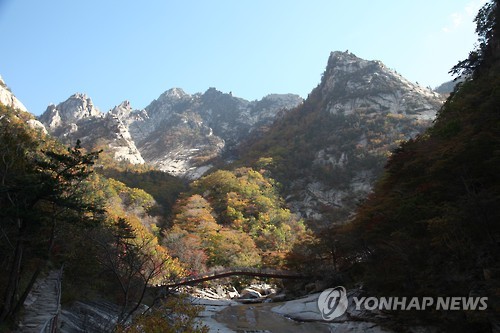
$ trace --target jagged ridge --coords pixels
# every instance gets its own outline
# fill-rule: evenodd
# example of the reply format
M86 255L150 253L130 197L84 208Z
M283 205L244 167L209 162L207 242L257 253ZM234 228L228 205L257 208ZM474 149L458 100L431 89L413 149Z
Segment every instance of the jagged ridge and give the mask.
M76 94L56 106L50 105L40 119L47 127L51 133L67 142L79 139L86 144L92 146L105 144L114 154L115 159L122 160L137 164L147 163L174 175L197 178L210 168L209 160L220 155L222 151L237 144L257 128L272 123L276 117L284 111L301 103L302 99L296 95L269 95L258 101L249 101L226 94L211 88L204 93L191 95L178 88L173 88L165 92L144 109L140 110L133 109L128 101L123 102L105 114L95 108L91 99L84 94Z

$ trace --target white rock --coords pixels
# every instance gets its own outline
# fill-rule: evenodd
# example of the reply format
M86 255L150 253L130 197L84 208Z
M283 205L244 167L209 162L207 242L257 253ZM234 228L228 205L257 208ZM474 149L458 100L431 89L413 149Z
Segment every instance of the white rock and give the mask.
M7 86L6 85L1 76L0 77L0 103L25 112L28 112L27 108L26 108L20 100L16 98L12 92L8 90Z
M48 132L44 125L39 121L35 119L31 119L27 121L27 124L31 127L35 129L37 129L41 131L45 134L48 134Z

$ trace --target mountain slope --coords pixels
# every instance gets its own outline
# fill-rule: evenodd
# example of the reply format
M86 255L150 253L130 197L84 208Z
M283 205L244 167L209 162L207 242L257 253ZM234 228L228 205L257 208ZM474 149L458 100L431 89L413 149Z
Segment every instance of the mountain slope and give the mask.
M381 173L385 160L397 143L416 135L429 126L443 100L440 95L410 82L386 67L380 62L361 59L349 52L332 52L320 84L311 93L303 104L283 117L262 137L249 143L241 149L242 161L254 163L261 157L272 157L270 167L276 177L283 185L290 208L318 224L341 223L351 214L358 201L369 193L375 180Z

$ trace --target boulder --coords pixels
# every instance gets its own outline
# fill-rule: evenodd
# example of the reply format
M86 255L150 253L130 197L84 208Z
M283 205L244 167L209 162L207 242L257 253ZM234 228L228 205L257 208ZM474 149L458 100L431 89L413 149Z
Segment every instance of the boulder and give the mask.
M259 292L250 288L245 288L241 293L241 294L239 297L239 299L257 299L262 298L262 294Z

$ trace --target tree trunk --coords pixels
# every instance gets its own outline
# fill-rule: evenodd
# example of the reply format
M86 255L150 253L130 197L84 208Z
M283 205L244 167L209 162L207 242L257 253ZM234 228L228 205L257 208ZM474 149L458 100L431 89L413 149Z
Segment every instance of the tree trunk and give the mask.
M33 274L28 285L22 295L17 302L11 312L12 314L16 314L20 311L21 307L29 294L42 270L43 266L42 264L39 264L37 268Z
M20 276L21 274L21 265L23 257L24 247L24 242L21 236L18 238L16 245L14 258L10 272L7 286L5 290L3 307L0 316L0 322L4 322L7 317L14 315L13 309L14 307L16 295L18 294Z

